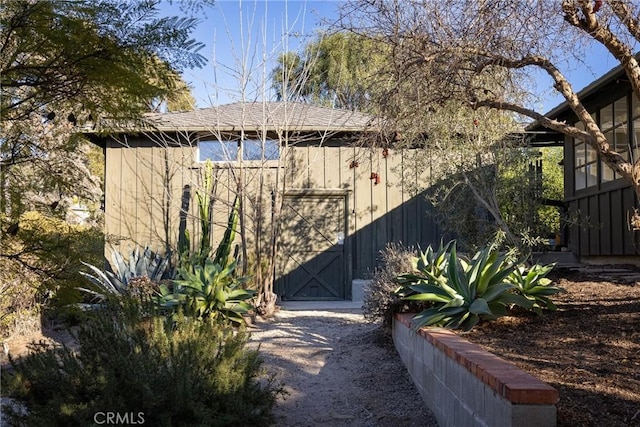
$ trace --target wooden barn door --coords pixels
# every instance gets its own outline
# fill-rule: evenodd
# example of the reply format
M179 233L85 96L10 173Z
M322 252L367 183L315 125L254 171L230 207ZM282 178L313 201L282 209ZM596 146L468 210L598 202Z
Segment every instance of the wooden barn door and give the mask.
M280 241L279 268L279 282L276 288L283 300L343 300L351 298L350 289L347 285L348 278L347 269L347 199L344 194L311 193L284 196L282 214L282 233Z

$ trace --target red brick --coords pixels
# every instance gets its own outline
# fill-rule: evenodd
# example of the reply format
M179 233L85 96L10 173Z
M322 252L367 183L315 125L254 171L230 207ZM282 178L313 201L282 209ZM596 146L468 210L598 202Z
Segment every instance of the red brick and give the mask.
M417 332L420 336L461 365L503 397L515 404L555 404L558 400L558 391L554 388L522 370L515 365L502 359L497 356L485 351L481 346L467 341L453 332L440 328L422 328ZM396 314L396 319L411 329L412 314Z

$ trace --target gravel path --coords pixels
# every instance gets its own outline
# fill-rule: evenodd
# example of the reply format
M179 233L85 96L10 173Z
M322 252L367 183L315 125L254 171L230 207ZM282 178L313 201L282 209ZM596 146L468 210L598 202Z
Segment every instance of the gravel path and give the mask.
M275 375L277 380L283 383L288 395L284 400L279 401L275 411L277 426L306 426L356 427L383 426L395 427L426 426L437 426L435 419L421 399L394 347L390 337L386 336L378 325L367 323L359 310L327 311L292 311L280 310L273 319L259 320L252 330L252 345L259 346L267 371Z

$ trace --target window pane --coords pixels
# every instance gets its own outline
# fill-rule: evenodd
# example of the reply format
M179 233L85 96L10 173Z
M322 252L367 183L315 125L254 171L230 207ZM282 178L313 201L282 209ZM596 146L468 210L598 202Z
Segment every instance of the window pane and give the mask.
M613 127L613 105L607 105L607 106L600 110L600 128L603 129L609 129Z
M596 186L598 182L597 169L597 163L592 163L594 164L588 164L586 167L587 187Z
M586 145L586 159L587 163L591 163L596 161L597 159L597 154L596 150L589 145Z
M628 147L627 126L622 126L615 129L615 147L616 151L620 152L624 152L628 151Z
M585 144L583 143L576 143L574 148L575 160L575 166L578 167L583 165L586 163Z
M268 140L264 141L258 140L245 140L243 143L243 160L263 160L263 142L264 144L264 160L275 160L279 159L279 142L275 140Z
M636 95L635 96L635 92L632 96L632 117L635 118L639 116L640 116L640 101Z
M198 160L202 162L203 161L210 160L216 162L233 161L237 160L237 141L200 140L198 145L199 155Z
M628 119L627 106L627 99L628 98L624 97L614 102L614 106L615 126L619 126L623 124L627 123Z
M575 189L577 190L584 189L586 186L586 171L585 167L582 167L575 170Z
M632 134L631 145L633 156L633 160L635 161L640 153L640 119L637 119L632 122L633 127Z
M606 182L611 181L615 179L615 175L613 170L607 166L604 162L601 162L602 178L602 182Z

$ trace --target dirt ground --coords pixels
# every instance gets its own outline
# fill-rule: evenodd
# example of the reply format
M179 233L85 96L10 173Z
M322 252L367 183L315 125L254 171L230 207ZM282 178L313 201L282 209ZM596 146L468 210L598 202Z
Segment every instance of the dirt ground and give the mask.
M554 297L559 311L547 313L543 317L524 315L502 318L495 322L484 323L464 336L559 389L558 426L640 426L640 270L630 267L611 266L574 269L559 269L553 272L551 278L568 292Z
M281 311L277 312L275 318L258 322L252 332L252 343L259 346L267 370L275 375L289 393L285 400L279 401L275 411L277 419L276 426L309 426L355 427L376 426L395 427L426 426L437 426L435 419L421 399L394 347L390 338L383 333L380 327L366 322L359 310L337 312L319 311Z

